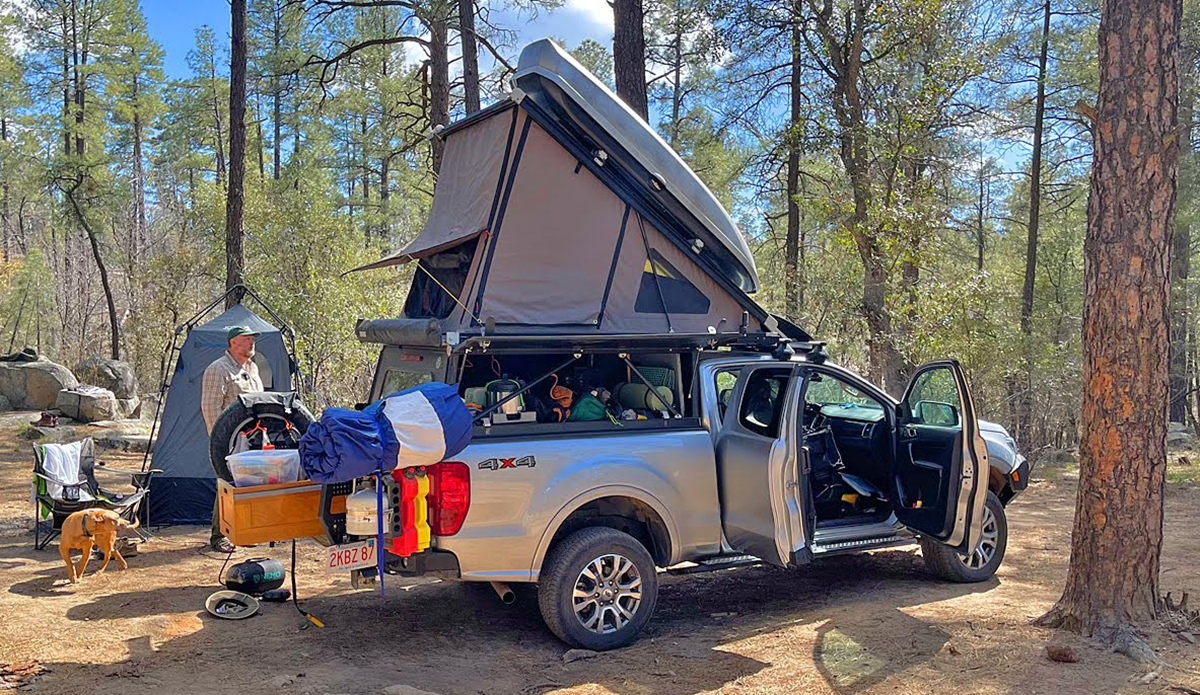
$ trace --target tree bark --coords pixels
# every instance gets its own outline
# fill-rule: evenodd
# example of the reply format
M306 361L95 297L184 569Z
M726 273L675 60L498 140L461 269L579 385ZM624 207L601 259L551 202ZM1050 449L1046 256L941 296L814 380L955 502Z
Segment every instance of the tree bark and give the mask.
M648 122L648 100L647 96L645 58L646 50L644 32L644 13L643 0L613 0L611 4L614 12L614 34L613 47L615 82L618 96L636 113L644 120Z
M458 0L458 9L459 29L462 53L463 69L464 101L465 110L468 115L481 109L481 100L477 51L477 38L475 32L475 7L474 0Z
M449 118L449 102L450 96L448 42L448 8L444 0L438 0L432 3L428 26L430 30L430 56L429 89L430 94L429 117L432 128L447 125ZM432 164L435 175L439 172L445 143L439 135L432 138Z
M1034 369L1032 327L1041 195L1042 152L1045 108L1049 35L1051 19L1051 0L1044 0L1034 121L1033 144L1030 168L1030 201L1027 228L1026 259L1020 319L1024 381L1020 390L1019 420L1016 424L1016 438L1021 440L1028 447L1035 443L1031 441L1030 430L1033 407L1032 389Z
M1157 618L1159 606L1159 565L1163 536L1163 495L1166 461L1168 311L1171 234L1176 202L1178 73L1177 67L1182 5L1164 0L1103 0L1099 34L1099 97L1093 130L1095 145L1089 200L1084 264L1082 441L1079 483L1070 563L1064 594L1041 622L1090 635L1139 660L1155 660L1153 652L1134 633L1132 624Z
M801 58L802 42L800 19L800 8L796 6L791 36L792 57L790 75L790 125L787 141L786 204L787 225L785 243L784 291L785 295L784 308L785 314L790 320L797 321L803 305L803 269L800 264L800 210L797 198L799 194L800 136L803 103L802 86L802 75L803 67Z
M245 25L246 21L246 0L231 0L231 41L230 92L229 111L230 115L229 180L227 195L226 228L226 289L245 283L245 265L243 244L244 204L245 144L246 74L247 61ZM237 304L241 298L236 292L228 296L226 302L227 307Z

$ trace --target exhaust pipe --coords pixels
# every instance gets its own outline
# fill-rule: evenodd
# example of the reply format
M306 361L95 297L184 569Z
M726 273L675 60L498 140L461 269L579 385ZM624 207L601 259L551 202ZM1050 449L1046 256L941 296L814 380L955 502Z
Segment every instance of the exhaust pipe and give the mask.
M504 605L512 605L516 599L515 593L508 584L501 582L490 582L490 584L493 589Z

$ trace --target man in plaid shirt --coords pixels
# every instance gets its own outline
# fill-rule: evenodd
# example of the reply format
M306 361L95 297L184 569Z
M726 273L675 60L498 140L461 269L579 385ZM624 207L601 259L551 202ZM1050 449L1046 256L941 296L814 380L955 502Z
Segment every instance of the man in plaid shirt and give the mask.
M228 350L219 358L208 366L203 374L201 394L201 408L207 430L210 436L217 420L224 411L243 393L264 391L258 368L253 359L255 355L255 338L260 334L245 326L232 326L227 329ZM214 504L210 542L212 548L220 552L232 552L234 547L221 533L219 527L219 499ZM232 482L232 476L223 462L213 462L216 477Z

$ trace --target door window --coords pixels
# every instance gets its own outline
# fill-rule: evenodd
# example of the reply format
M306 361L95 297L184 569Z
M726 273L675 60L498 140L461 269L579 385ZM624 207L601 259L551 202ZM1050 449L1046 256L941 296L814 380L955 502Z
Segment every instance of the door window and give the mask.
M791 372L789 368L768 368L753 370L747 378L739 412L739 422L743 428L765 437L777 438L788 382Z
M911 387L905 401L911 415L909 423L958 431L962 429L961 414L958 409L961 400L957 382L951 369L947 367L938 367L918 374Z
M732 396L737 381L738 371L737 369L726 370L718 371L714 376L717 398L719 417L723 423L725 414Z

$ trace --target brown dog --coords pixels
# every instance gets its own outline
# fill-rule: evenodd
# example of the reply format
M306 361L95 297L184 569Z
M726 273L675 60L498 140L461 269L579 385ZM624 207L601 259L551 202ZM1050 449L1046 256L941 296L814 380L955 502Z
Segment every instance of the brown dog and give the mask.
M105 553L104 561L98 572L103 572L114 555L124 570L129 566L116 548L116 542L119 530L126 528L137 528L138 522L131 524L113 511L95 508L74 512L62 523L60 546L60 554L67 566L69 579L73 583L82 578L94 546L100 547ZM77 566L72 563L70 550L80 549L83 553Z

